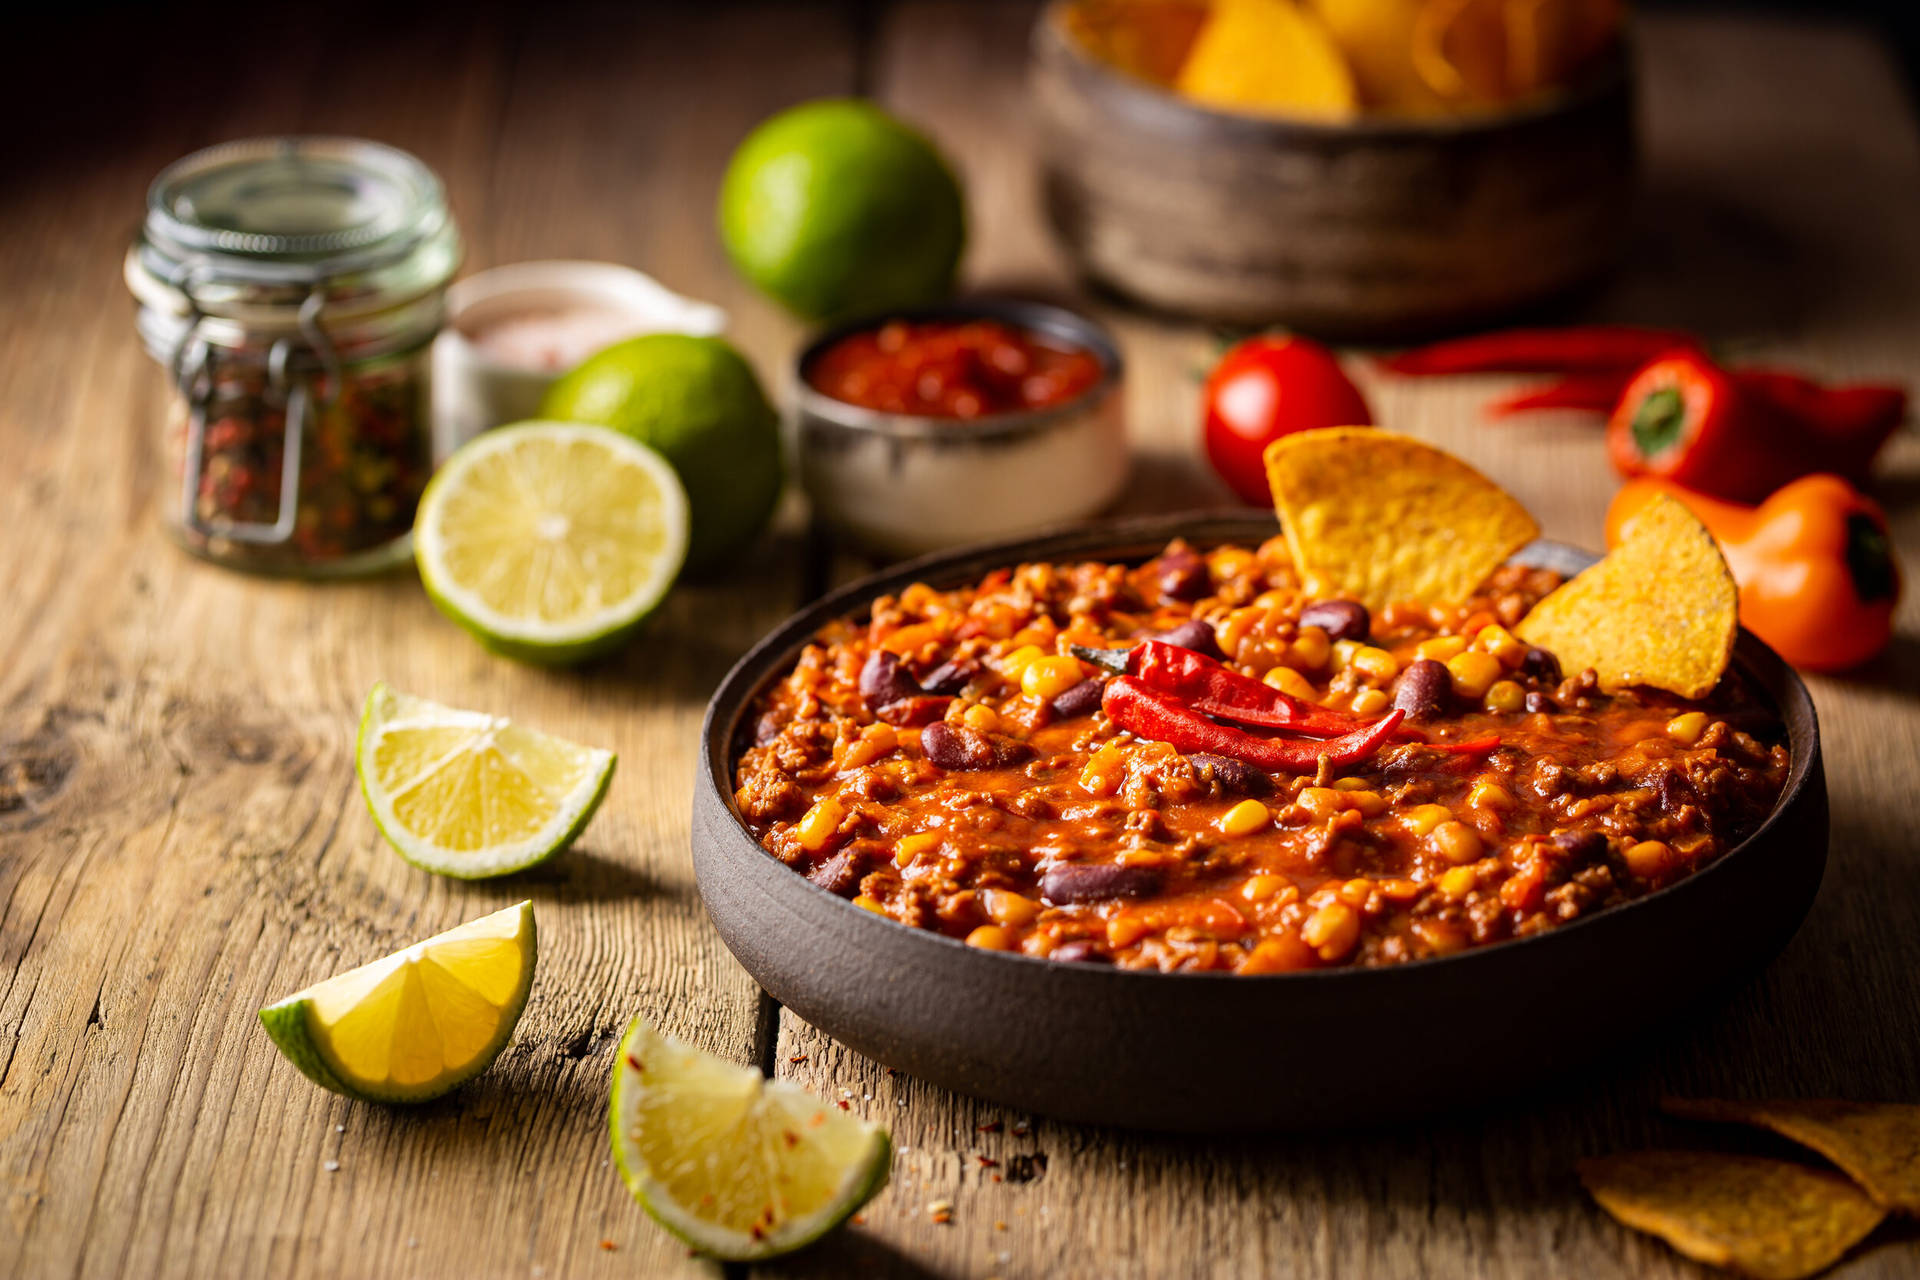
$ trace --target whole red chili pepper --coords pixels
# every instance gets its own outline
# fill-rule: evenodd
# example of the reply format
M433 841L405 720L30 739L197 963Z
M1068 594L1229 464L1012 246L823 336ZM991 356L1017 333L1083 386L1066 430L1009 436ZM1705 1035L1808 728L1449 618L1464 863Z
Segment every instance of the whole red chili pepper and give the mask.
M1567 374L1551 382L1496 400L1487 406L1489 417L1502 418L1528 412L1559 409L1591 411L1604 417L1613 409L1631 378L1631 371Z
M1891 388L1877 388L1864 395L1834 396L1828 389L1776 374L1746 376L1725 371L1699 352L1670 354L1650 364L1635 375L1608 423L1608 448L1615 466L1624 476L1652 475L1715 497L1755 504L1793 480L1817 471L1833 471L1862 482L1876 452L1900 421L1893 411L1904 408L1904 396L1890 397ZM1862 405L1882 415L1867 417Z
M1588 325L1553 328L1522 328L1451 339L1404 351L1383 361L1384 367L1399 374L1418 376L1497 372L1583 373L1628 372L1669 351L1698 349L1699 341L1683 331L1628 325Z
M1151 639L1127 649L1095 649L1073 645L1072 652L1081 659L1115 672L1134 676L1150 688L1168 694L1203 714L1317 738L1337 737L1369 726L1370 722L1296 698L1189 649Z
M1323 758L1330 767L1346 767L1368 758L1389 740L1405 714L1397 708L1376 723L1339 738L1323 741L1302 741L1261 737L1231 726L1219 724L1170 695L1155 691L1136 677L1122 676L1109 680L1103 695L1103 710L1115 725L1143 738L1167 743L1183 753L1203 752L1227 756L1267 770L1301 774L1317 772Z

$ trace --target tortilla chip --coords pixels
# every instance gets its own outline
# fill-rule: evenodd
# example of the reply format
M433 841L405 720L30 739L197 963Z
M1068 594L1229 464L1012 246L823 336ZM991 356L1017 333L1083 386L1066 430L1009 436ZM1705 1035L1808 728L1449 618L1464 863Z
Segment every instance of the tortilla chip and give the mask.
M1828 1268L1879 1224L1886 1212L1850 1182L1835 1174L1784 1161L1720 1153L1653 1150L1624 1153L1580 1161L1579 1174L1588 1191L1605 1210L1628 1227L1657 1235L1690 1258L1764 1280L1798 1280Z
M1920 1106L1890 1103L1863 1103L1823 1099L1752 1101L1668 1098L1660 1104L1667 1113L1681 1118L1765 1127L1820 1154L1851 1177L1880 1205L1908 1215L1920 1216Z
M1690 699L1708 695L1727 669L1738 627L1736 585L1712 536L1683 504L1662 494L1640 511L1624 529L1621 541L1608 555L1542 600L1513 631L1521 641L1553 651L1568 674L1592 668L1607 693L1634 684L1664 689Z
M1464 462L1413 438L1372 428L1342 427L1296 433L1269 444L1264 456L1276 508L1298 570L1310 593L1351 598L1376 610L1396 601L1449 604L1465 600L1511 555L1539 535L1538 525L1518 502Z

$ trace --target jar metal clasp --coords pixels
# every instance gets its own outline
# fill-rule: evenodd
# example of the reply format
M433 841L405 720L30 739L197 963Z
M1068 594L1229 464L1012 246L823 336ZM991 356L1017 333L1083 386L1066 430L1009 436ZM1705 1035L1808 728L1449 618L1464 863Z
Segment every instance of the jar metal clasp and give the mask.
M297 319L301 343L286 335L276 340L267 353L265 395L285 410L278 510L274 522L208 520L199 513L199 491L203 479L206 431L216 387L214 348L199 332L202 317L190 289L185 290L194 316L184 332L171 362L174 378L183 393L188 409L181 497L181 520L184 527L206 536L255 545L281 545L290 541L296 531L303 446L308 417L316 397L312 379L292 366L303 348L313 355L326 379L327 395L335 394L341 383L341 365L336 350L319 323L325 294L316 286L300 306Z

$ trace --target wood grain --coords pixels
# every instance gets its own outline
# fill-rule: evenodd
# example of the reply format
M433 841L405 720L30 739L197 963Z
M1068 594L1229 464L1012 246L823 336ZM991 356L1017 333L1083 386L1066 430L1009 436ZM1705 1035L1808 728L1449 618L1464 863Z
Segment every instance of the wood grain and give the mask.
M732 310L734 333L778 391L798 330L733 278L709 228L725 153L752 122L787 101L864 86L935 133L967 173L975 218L969 284L1072 297L1037 214L1023 81L1028 4L944 3L570 8L564 13L253 15L247 25L120 14L98 57L32 68L7 91L71 97L72 129L21 134L0 211L0 733L0 1275L666 1275L710 1273L643 1218L605 1162L603 1106L613 1035L636 1010L738 1061L758 1059L893 1126L900 1153L892 1186L848 1233L765 1274L983 1276L1693 1276L1702 1272L1591 1209L1570 1174L1579 1154L1696 1135L1653 1111L1660 1092L1920 1097L1920 604L1908 599L1892 654L1856 677L1817 680L1836 814L1831 872L1810 921L1778 961L1723 1006L1568 1083L1513 1082L1513 1104L1407 1131L1203 1143L1053 1126L892 1076L771 1007L725 954L700 911L686 857L687 808L702 703L728 663L811 589L862 564L807 541L797 508L737 575L680 589L659 626L619 660L569 676L490 660L433 612L409 577L323 588L240 579L181 557L157 533L159 376L135 345L116 266L150 174L189 148L234 135L303 128L374 134L417 151L445 175L476 266L540 255L628 260ZM1883 51L1846 29L1698 18L1645 24L1649 171L1633 269L1589 304L1590 314L1696 325L1752 356L1920 383L1920 134ZM493 885L459 885L407 869L383 847L355 793L349 742L360 699L375 678L620 750L620 776L582 846L547 870ZM275 1056L253 1019L257 1007L308 982L524 896L535 898L545 954L520 1034L494 1071L445 1101L409 1111L359 1106L315 1090ZM1556 536L1592 542L1610 485L1592 429L1567 418L1488 428L1477 409L1501 382L1389 383L1354 363L1383 420L1457 450L1516 490ZM1094 302L1127 347L1136 467L1124 510L1168 509L1224 501L1192 447L1198 385L1213 335ZM1907 435L1879 487L1909 565L1920 564L1920 444ZM1893 1226L1835 1274L1892 1277L1920 1263L1912 1231ZM177 79L190 35L224 74ZM933 1200L955 1203L950 1226L930 1221Z

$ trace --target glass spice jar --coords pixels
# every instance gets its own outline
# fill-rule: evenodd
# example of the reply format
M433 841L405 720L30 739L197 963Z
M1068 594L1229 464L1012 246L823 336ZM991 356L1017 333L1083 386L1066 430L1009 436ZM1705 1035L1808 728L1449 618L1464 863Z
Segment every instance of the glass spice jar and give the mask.
M190 552L231 568L294 576L341 576L380 570L408 559L414 510L434 464L428 389L430 343L444 322L444 292L461 259L461 243L437 176L415 157L383 144L346 138L270 138L227 143L188 156L161 172L149 192L145 222L126 258L125 278L138 304L137 325L146 349L169 374L175 391L165 421L164 451L173 483L163 503L166 527Z

